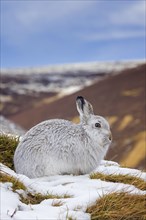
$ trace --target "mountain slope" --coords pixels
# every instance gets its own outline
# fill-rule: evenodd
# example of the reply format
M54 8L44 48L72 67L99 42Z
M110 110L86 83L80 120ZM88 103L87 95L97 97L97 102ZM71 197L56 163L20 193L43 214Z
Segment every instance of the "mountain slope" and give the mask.
M135 68L122 71L120 74L110 76L105 79L94 84L80 91L68 96L55 100L51 103L47 102L25 111L15 115L10 116L10 119L19 124L23 127L27 129L38 123L43 120L51 118L60 118L71 119L75 120L78 114L76 110L75 102L76 96L81 95L88 99L93 105L95 114L101 115L108 118L111 124L113 136L113 143L111 147L107 156L108 159L112 159L130 167L135 167L144 169L145 165L145 138L146 134L145 119L145 92L146 84L145 86L146 72L146 65L142 65Z

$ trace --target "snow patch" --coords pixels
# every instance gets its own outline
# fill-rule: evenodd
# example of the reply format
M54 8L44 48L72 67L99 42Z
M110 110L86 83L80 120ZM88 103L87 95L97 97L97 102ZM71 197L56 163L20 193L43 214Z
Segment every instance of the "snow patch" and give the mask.
M91 215L85 213L88 206L93 205L95 201L104 195L115 192L127 192L141 195L146 194L146 192L139 189L132 185L126 184L109 182L103 181L99 179L90 179L89 174L85 175L76 176L70 175L60 175L56 176L44 177L34 179L30 179L24 175L17 174L9 168L1 164L0 167L1 171L16 178L22 182L27 188L28 192L35 193L40 193L45 195L49 193L50 194L61 196L66 195L71 196L67 198L51 199L47 199L41 202L40 204L32 205L31 204L27 205L22 203L18 194L13 192L11 188L11 183L1 183L1 190L2 194L1 199L1 219L22 219L20 220L28 219L36 219L40 220L45 219L59 219L64 220L70 217L73 219L80 220L80 219L89 220ZM129 174L133 176L138 176L145 180L146 180L146 173L135 169L122 168L116 163L111 161L107 161L103 160L100 166L94 171L109 174ZM59 202L61 206L55 206Z

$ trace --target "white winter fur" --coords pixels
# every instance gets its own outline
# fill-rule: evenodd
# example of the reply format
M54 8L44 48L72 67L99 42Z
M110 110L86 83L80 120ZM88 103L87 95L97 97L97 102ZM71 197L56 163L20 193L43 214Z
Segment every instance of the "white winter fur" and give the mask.
M80 115L80 124L75 124L69 121L60 119L47 120L37 125L29 130L22 139L17 148L15 152L14 158L14 162L15 168L17 173L25 174L27 176L31 178L54 175L63 174L74 174L76 175L89 173L99 165L101 160L103 159L108 149L111 142L111 134L108 122L102 117L94 115L92 105L83 98L84 97L78 96L76 102L78 111ZM102 126L100 127L96 127L98 122Z

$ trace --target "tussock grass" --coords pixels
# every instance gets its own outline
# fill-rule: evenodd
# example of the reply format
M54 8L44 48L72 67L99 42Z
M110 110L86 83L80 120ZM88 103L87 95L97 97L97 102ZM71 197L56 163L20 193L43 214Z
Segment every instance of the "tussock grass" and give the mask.
M0 162L12 169L14 169L13 157L14 155L15 150L19 142L19 138L17 137L9 136L2 134L0 136Z
M90 173L90 178L93 179L98 179L109 182L121 183L133 185L138 188L142 190L146 190L146 182L142 179L138 177L131 176L126 174L126 175L121 174L119 175L114 175L112 174L108 175L100 173L92 173L91 175Z
M145 220L146 218L146 197L143 195L134 195L126 193L113 193L104 196L97 200L95 205L92 206L87 209L87 213L90 213L91 215L91 220Z

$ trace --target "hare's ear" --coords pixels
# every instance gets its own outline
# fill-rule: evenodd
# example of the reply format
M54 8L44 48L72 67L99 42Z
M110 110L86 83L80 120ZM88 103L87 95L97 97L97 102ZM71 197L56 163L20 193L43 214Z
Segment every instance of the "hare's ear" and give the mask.
M77 109L80 115L81 122L84 122L85 123L88 118L91 114L95 114L93 112L93 108L91 104L81 96L78 96L76 99L76 101Z

